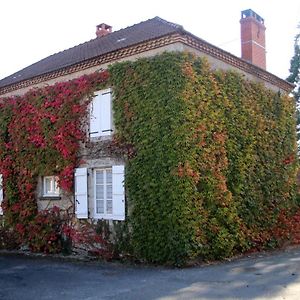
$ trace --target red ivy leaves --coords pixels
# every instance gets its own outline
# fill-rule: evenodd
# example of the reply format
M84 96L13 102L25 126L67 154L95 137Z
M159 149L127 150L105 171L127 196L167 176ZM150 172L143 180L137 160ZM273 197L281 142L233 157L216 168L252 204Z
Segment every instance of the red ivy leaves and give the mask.
M295 160L295 154L292 154L290 155L283 160L283 163L287 165L293 163Z
M61 188L66 191L71 191L73 186L73 182L74 166L72 165L68 165L60 172L59 177L59 181L58 183Z
M23 96L4 98L0 105L0 172L4 178L5 199L3 204L7 221L19 234L23 243L35 243L29 228L33 228L37 236L42 229L41 220L47 222L47 218L42 214L37 212L35 193L38 176L49 175L59 175L59 186L64 190L71 192L73 188L74 169L78 163L79 142L85 141L84 123L87 113L87 107L93 92L107 83L109 76L108 71L86 75L71 81L58 83L52 86L31 90ZM45 238L44 244L50 243L52 245L56 238L52 231ZM43 245L30 246L35 249L42 249Z

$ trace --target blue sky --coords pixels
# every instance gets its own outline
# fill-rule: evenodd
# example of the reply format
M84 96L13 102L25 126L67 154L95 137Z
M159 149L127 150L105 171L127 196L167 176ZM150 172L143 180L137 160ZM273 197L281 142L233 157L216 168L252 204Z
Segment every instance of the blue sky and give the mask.
M0 34L1 38L0 59L0 78L7 76L45 57L91 39L95 37L95 26L103 22L113 26L113 30L117 30L156 16L160 16L166 20L180 24L187 30L199 37L240 57L240 14L242 10L250 8L264 18L266 27L267 70L282 78L287 78L290 60L293 54L293 43L294 37L297 32L297 26L300 22L300 0L290 0L281 1L269 0L213 0L207 1L201 0L169 1L156 0L146 1L128 0L124 1L116 0L105 1L93 0L10 0L0 2Z

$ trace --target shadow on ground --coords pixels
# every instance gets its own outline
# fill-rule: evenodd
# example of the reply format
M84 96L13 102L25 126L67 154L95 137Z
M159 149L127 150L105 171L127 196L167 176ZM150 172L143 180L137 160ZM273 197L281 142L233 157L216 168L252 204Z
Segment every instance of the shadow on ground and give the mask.
M39 299L120 299L250 299L300 299L300 247L288 251L238 260L215 265L183 269L170 269L155 267L137 267L108 263L76 263L50 259L9 256L0 256L0 300L28 299L32 300Z

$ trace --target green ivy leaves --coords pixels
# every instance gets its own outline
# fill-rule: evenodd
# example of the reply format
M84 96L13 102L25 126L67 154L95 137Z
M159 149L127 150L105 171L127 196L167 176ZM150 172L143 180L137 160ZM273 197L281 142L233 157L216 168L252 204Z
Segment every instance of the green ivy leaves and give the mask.
M119 140L131 145L136 151L135 156L129 160L126 177L126 185L129 201L134 250L137 256L152 262L167 262L179 264L189 257L221 258L230 256L236 251L243 251L255 244L257 240L257 233L261 232L259 240L261 244L267 243L270 238L268 232L277 221L278 212L284 207L290 210L294 207L295 184L295 123L293 117L294 106L289 98L266 89L263 85L246 80L239 73L212 71L205 60L181 53L165 53L159 56L135 61L115 64L109 68L115 96L114 111L116 131Z

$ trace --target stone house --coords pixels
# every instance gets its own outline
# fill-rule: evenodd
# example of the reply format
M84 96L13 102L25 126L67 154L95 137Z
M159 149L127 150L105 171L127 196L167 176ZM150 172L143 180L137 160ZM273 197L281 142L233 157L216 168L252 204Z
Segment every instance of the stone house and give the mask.
M180 26L157 17L123 29L113 32L111 26L102 23L96 27L97 38L50 56L0 80L0 97L4 97L24 94L31 89L66 81L101 70L105 70L109 65L118 62L154 56L166 52L189 52L201 57L205 57L214 69L234 70L242 74L250 80L263 83L269 89L283 93L289 93L292 87L289 83L266 71L265 31L264 20L252 10L242 11L241 25L242 58L237 57L197 37ZM75 196L70 199L65 197L56 184L57 179L52 173L40 178L38 186L38 206L41 210L55 205L60 207L67 208L74 203L74 198L76 205L76 215L78 219L86 219L125 220L125 196L123 184L124 178L124 161L111 157L98 151L94 153L83 150L82 155L84 162L75 171ZM114 124L112 112L112 89L106 89L96 92L91 107L88 133L91 142L101 148L101 145L112 138L114 131ZM0 202L3 198L3 191L1 190Z

